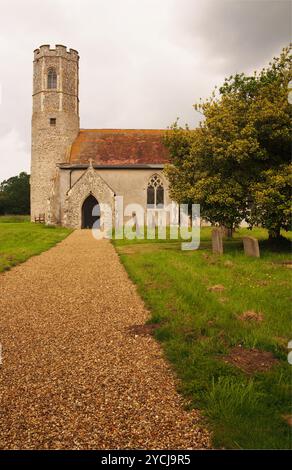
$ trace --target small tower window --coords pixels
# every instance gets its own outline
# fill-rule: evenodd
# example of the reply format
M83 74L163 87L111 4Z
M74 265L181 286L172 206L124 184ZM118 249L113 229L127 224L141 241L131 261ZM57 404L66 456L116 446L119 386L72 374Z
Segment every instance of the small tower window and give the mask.
M50 118L50 126L56 126L56 118Z
M147 192L147 205L152 207L153 208L163 208L164 204L164 190L163 183L160 177L156 174L155 173L150 179L148 183Z
M51 69L48 71L47 82L47 88L50 89L56 89L57 87L57 74L55 70L56 69Z

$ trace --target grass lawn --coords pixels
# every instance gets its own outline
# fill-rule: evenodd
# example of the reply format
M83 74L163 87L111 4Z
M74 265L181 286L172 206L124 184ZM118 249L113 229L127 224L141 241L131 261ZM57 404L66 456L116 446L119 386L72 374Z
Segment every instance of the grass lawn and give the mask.
M181 251L179 241L117 240L113 242L130 277L137 285L141 295L152 314L150 322L159 324L154 334L162 344L166 355L180 380L180 390L188 399L191 406L201 409L213 436L213 446L220 448L267 449L291 448L291 428L284 418L292 414L292 369L287 360L287 343L292 339L291 322L291 269L280 263L290 259L290 248L285 246L276 251L268 246L266 232L260 228L252 232L261 242L261 259L244 257L240 236L252 233L246 229L241 229L232 240L224 242L225 255L220 257L211 254L210 228L203 228L200 249L196 251ZM248 353L251 370L240 360L236 367L236 351ZM259 371L265 360L265 353L271 356L271 369L264 371ZM253 311L259 316L254 318L239 318L245 311ZM214 291L207 289L218 284L224 286L224 290ZM257 360L249 354L254 348L260 352Z
M29 223L29 216L0 216L0 272L10 269L13 266L25 261L32 256L40 253L50 248L63 239L72 231L65 228L49 226L39 224Z

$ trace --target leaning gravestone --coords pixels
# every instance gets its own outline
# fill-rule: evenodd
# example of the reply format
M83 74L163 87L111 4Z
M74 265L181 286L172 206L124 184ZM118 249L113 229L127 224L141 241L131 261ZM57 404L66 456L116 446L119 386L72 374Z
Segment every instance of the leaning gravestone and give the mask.
M246 236L247 237L243 237L243 242L245 255L247 256L256 257L260 257L259 244L257 239L252 237Z
M214 254L218 254L222 255L223 253L223 245L222 230L219 228L216 228L212 229L212 251Z

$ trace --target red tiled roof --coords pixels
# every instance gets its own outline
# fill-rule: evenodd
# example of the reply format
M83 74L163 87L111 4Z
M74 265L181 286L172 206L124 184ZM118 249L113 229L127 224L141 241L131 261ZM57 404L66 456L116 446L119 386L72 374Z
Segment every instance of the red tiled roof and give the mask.
M69 163L76 164L88 163L91 158L94 164L105 165L132 165L163 164L169 161L167 148L163 144L162 140L165 130L149 130L107 129L92 129L88 130L81 130L72 145L69 159Z

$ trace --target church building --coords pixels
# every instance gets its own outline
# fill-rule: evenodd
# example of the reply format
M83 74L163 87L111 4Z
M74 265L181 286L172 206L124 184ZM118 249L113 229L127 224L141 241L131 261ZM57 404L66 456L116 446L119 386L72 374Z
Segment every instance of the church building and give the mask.
M93 207L97 205L108 205L114 218L116 196L123 196L125 207L129 204L139 204L146 210L147 205L157 213L170 203L168 192L168 183L162 171L168 160L168 152L163 143L164 130L112 129L80 129L79 116L79 56L76 50L57 44L53 50L49 45L43 45L34 51L32 137L31 176L31 220L34 221L40 217L44 217L46 223L61 225L74 228L91 228L94 221Z

